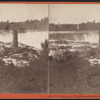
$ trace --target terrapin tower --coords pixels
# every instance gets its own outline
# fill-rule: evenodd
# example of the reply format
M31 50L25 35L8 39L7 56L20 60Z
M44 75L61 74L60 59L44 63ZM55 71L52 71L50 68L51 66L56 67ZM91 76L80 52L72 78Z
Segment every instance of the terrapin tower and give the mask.
M15 30L13 32L13 47L14 49L18 48L18 32L19 31Z
M100 28L99 30L99 48L100 46Z
M77 30L79 30L79 24L77 24Z

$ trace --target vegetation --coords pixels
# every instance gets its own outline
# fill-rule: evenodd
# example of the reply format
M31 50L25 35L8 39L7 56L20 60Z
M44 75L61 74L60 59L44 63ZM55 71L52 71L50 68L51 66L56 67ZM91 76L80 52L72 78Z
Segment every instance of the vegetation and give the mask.
M76 53L66 52L65 52L63 56L67 57L66 58L66 59L62 57L61 56L59 60L55 60L53 57L52 61L50 58L49 65L49 87L50 93L57 93L64 94L62 93L71 94L69 93L74 94L90 94L99 93L100 91L99 86L100 88L100 65L91 66L89 62L87 61L89 60L86 60L79 56L79 53L75 52ZM92 51L91 51L90 54L94 52Z
M100 28L100 22L98 23L97 24L94 20L93 22L81 23L80 22L79 27L78 29L77 24L58 24L50 23L49 28L50 31L69 31L72 30L70 31L74 30L72 31L79 30L99 30Z
M0 30L8 30L6 31L11 30L33 30L44 31L48 29L48 18L43 18L45 19L37 20L38 19L34 20L29 20L27 19L26 21L22 22L9 22L9 20L8 20L5 22L1 21L3 22L0 22Z
M6 66L2 60L0 60L0 88L1 86L0 91L0 93L47 93L47 78L48 62L46 60L48 52L47 51L47 39L46 42L41 44L42 48L41 53L39 55L39 59L34 59L34 61L32 62L30 62L30 66L26 67L16 67L9 65L11 66Z
M73 57L73 54L69 53L71 52L67 52L63 55L65 55L67 59L64 59L63 63L62 64L60 60L54 60L54 59L48 63L48 41L46 40L45 42L41 44L42 49L41 50L40 54L38 55L39 59L34 59L34 61L30 62L30 66L26 67L20 67L8 66L4 65L4 63L1 58L0 61L0 93L47 93L48 71L48 67L49 69L49 85L50 93L58 93L77 94L82 94L84 93L89 94L99 93L100 89L99 90L100 78L100 69L99 65L97 65L93 67L91 67L89 62L88 61L83 59L78 56L78 52L77 54L75 53L76 56ZM49 63L49 68L48 66Z

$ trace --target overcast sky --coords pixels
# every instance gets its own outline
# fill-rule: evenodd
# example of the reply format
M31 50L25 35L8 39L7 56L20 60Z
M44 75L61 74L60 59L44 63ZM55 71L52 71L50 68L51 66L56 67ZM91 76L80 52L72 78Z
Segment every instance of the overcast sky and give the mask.
M41 18L48 17L48 5L46 4L0 4L0 21L7 21L8 20L12 22L12 21L16 22L17 21L25 21L27 19L39 19L40 21Z
M100 4L51 4L50 7L50 23L69 23L67 24L71 23L75 23L76 24L84 22L91 21L95 20L96 22L100 22Z

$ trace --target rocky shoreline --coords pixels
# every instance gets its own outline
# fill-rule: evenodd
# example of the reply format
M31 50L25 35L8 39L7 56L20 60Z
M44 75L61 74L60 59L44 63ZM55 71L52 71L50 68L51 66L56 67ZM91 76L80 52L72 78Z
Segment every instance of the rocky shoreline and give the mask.
M48 64L47 60L48 58L48 48L46 44L47 44L46 42L41 44L42 49L40 50L37 49L31 46L28 46L24 44L20 43L18 43L18 48L13 48L12 43L6 43L0 42L0 88L0 93L47 93L47 81L48 73L47 75L48 66L47 68Z
M8 67L9 64L15 66L15 67L19 67L30 66L30 62L34 61L34 59L38 59L39 52L40 51L34 48L35 47L24 45L26 44L18 43L18 48L14 48L12 47L12 43L6 43L0 42L0 58L3 62L4 60L5 65L7 65Z

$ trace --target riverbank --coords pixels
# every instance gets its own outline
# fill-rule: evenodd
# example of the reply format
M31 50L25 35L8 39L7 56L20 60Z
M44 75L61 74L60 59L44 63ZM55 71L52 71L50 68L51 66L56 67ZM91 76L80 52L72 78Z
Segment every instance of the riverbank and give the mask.
M30 47L28 47L24 45L23 46L23 47L20 46L19 48L14 51L14 49L10 47L8 48L7 46L5 50L9 50L10 51L5 54L5 51L0 52L3 53L1 57L3 58L1 59L0 60L0 88L1 86L0 91L0 93L47 93L47 72L48 68L47 65L48 67L47 63L48 64L46 60L47 58L47 53L49 52L46 52L47 47L45 47L45 43L42 43L41 47L42 46L44 45L44 49L43 46L39 54L33 50L35 50L36 49L29 46ZM14 66L16 65L12 64L14 62L11 62L11 63L7 65L3 60L5 56L10 58L11 57L15 57L12 59L15 59L20 61L22 60L20 59L25 60L29 63L28 67L26 63L24 65L26 66L21 66L24 64L21 64L20 68L18 65ZM35 56L33 56L31 55L33 55L39 56L38 57L37 59ZM45 55L43 55L44 53L45 51ZM17 55L21 55L21 57L19 56ZM32 54L30 55L30 52ZM30 57L32 58L30 59L29 59ZM29 58L29 54L30 56Z
M83 59L79 57L77 57L75 58L70 60L62 63L58 61L54 61L54 60L49 63L49 69L50 67L49 71L50 77L49 83L50 81L49 87L50 93L56 94L54 93L67 94L99 94L100 92L100 87L99 89L100 85L99 86L100 82L100 66L98 65L96 65L92 67L88 61Z
M93 41L93 43L85 41L86 40L86 39L85 35L83 39L84 41L81 41L82 39L82 36L78 35L67 35L66 37L61 34L60 35L60 36L57 34L52 34L49 43L49 50L50 48L49 57L49 73L50 78L49 83L50 81L49 87L50 93L56 94L54 93L67 94L99 94L100 92L100 88L99 90L100 84L100 50L99 43ZM91 37L91 40L95 37L91 36L87 36L88 40ZM76 40L80 39L80 41L78 41Z

